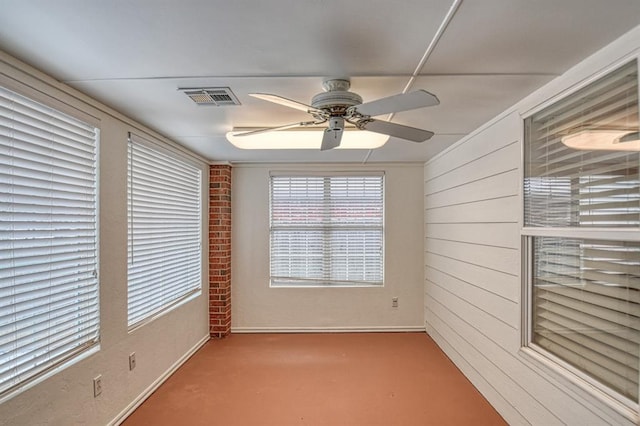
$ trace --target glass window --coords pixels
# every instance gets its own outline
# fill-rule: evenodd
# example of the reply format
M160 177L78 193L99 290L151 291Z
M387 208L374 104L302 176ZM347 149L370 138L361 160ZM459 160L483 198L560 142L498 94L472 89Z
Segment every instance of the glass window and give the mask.
M201 290L201 170L193 165L132 134L129 141L128 192L128 323L131 329L172 307Z
M373 176L352 175L348 176L271 176L270 191L271 286L335 285L383 285L383 174Z
M96 168L96 149L99 131L95 127L66 114L0 87L0 394L4 394L97 346L99 339L99 293L97 273Z
M638 401L640 325L640 145L638 134L638 80L637 63L633 61L525 119L524 235L527 240L529 269L528 280L531 314L528 341L531 346L557 357L606 387L634 402Z

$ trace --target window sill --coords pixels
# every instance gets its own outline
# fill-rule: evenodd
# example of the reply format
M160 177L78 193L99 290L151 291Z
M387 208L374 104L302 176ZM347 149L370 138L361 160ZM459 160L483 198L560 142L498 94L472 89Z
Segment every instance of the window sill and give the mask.
M361 284L355 285L323 285L319 284L315 285L309 285L303 284L301 285L291 284L289 285L269 285L269 288L274 289L336 289L365 288L377 288L379 289L384 288L384 284L374 285Z
M640 424L639 404L621 396L612 391L607 390L600 384L572 366L553 356L535 347L521 347L517 356L528 366L542 374L544 378L549 378L551 383L559 387L573 398L579 401L584 405L590 405L601 409L609 408L634 423ZM585 401L585 397L594 399Z
M13 390L8 390L6 394L0 396L0 404L1 404L38 385L46 380L79 362L99 352L100 350L100 342L95 343L95 344L79 353L71 358L64 361L59 364L52 367L45 372L27 381L21 385L17 385Z

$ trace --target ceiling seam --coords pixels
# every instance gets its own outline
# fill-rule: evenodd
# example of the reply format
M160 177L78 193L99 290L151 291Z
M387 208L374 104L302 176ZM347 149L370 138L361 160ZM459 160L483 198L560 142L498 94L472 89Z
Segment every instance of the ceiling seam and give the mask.
M316 74L276 75L228 75L222 74L220 75L198 75L168 76L164 77L156 76L126 77L111 77L84 79L61 79L60 82L66 84L102 82L153 81L190 80L196 80L217 79L221 80L240 79L256 79L267 78L272 79L311 78L315 79L320 76ZM485 77L502 76L506 77L531 76L559 76L560 74L552 72L482 72L472 73L432 73L424 74L424 76L437 77ZM412 75L395 73L375 74L357 73L350 76L353 78L384 77L411 78Z
M440 25L426 49L423 55L406 85L401 93L405 94L410 89L415 81L416 77L424 67L428 59L434 50L440 39L462 3L463 0L454 0L452 4ZM373 151L370 149L363 160L364 165L368 160ZM395 114L396 113L392 113L387 117L386 121L391 121Z
M448 12L426 50L402 92L405 93L410 89L418 75L424 67L428 59L433 52L437 44L456 13L463 0L454 0L454 1Z

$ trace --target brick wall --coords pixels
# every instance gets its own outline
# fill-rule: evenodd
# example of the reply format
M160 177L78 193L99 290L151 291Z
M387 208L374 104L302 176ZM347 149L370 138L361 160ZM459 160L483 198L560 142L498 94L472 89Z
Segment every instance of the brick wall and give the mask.
M209 302L210 334L211 338L221 338L226 336L230 333L231 323L231 165L210 165L209 196L210 205L209 210Z

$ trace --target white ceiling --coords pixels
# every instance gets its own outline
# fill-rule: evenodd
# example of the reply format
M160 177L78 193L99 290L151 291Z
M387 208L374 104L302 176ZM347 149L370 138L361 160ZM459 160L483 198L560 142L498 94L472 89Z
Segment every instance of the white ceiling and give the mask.
M205 156L212 160L272 162L289 161L316 162L339 162L425 161L598 49L640 23L640 0L315 0L0 0L0 48ZM351 76L353 91L361 95L365 102L409 90L424 89L438 95L441 105L397 114L391 121L434 131L437 135L422 145L392 138L383 148L372 150L241 150L232 146L223 135L233 127L270 127L308 119L305 113L249 97L252 92L273 93L306 103L321 90L322 79L333 76ZM176 88L229 86L243 105L226 107L198 106Z

